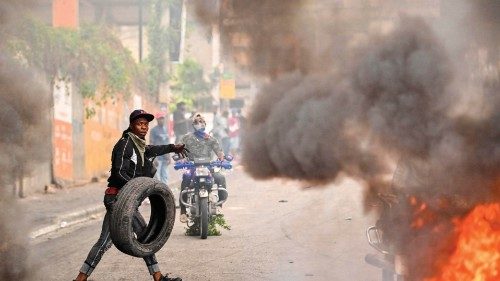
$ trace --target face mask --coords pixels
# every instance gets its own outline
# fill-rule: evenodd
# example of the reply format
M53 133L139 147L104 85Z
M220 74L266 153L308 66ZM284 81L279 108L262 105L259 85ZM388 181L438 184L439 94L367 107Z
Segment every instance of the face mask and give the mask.
M193 125L193 127L194 127L196 131L204 131L205 129L205 125L201 123L198 124Z

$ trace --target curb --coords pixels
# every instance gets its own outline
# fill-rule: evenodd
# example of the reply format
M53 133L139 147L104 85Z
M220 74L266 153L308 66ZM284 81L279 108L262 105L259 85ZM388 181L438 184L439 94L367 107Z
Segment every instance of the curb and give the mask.
M44 226L40 228L29 233L29 238L32 239L57 231L64 228L88 221L97 217L101 215L104 215L106 211L105 206L101 203L99 203L86 208L76 211L63 214L58 216L53 220L52 224ZM180 179L168 183L168 187L180 185L181 181ZM179 208L178 201L178 192L173 192L176 204L176 208ZM238 164L234 166L233 165L233 169L240 169L241 165ZM179 191L177 187L176 189L175 191Z
M32 239L57 231L64 228L88 221L101 215L104 215L106 211L105 206L101 203L85 208L80 210L59 215L53 220L51 224L42 227L29 233L29 238ZM168 184L168 186L180 184L181 180L177 180ZM178 195L174 191L174 196L176 203L176 209L178 206Z
M82 209L77 211L64 214L58 216L54 219L52 224L45 226L33 231L29 234L29 238L33 239L38 237L58 230L67 227L87 221L100 215L105 213L105 206L101 203L96 205L91 206L85 209Z

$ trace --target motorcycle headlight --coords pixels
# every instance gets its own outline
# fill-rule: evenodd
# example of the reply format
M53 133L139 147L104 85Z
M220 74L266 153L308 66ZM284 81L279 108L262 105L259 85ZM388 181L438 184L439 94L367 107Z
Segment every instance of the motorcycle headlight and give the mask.
M199 195L201 198L208 197L209 194L207 190L203 189L200 189L199 191Z
M206 167L197 167L195 171L196 176L209 176L210 174L210 170Z

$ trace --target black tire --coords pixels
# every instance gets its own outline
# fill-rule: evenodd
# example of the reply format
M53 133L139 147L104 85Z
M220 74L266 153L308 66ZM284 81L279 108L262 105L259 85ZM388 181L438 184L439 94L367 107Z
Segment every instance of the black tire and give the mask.
M113 208L111 215L110 226L110 234L114 245L122 252L135 257L144 257L152 255L161 249L168 239L172 231L175 219L175 205L174 196L166 184L151 178L145 177L139 177L131 180L121 189ZM137 223L138 212L137 211L141 203L146 197L149 197L151 208L151 215L146 229L136 235L133 230L134 215ZM138 224L144 225L144 222Z
M206 239L208 234L208 225L209 221L208 216L208 199L209 198L205 197L204 198L200 198L199 207L200 205L200 235L201 239Z

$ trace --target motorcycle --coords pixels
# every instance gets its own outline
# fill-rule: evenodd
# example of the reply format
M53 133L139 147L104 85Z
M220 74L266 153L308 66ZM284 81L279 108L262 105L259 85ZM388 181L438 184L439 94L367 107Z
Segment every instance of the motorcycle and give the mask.
M384 230L390 229L390 225L397 208L398 203L397 196L390 194L378 194L378 197L381 203L382 210L380 219L377 221L375 226L368 227L366 231L366 236L369 244L381 254L368 254L364 257L366 262L371 265L379 268L382 270L381 279L383 281L404 281L406 273L405 259L403 255L396 252L396 248L390 238L390 234L384 232Z
M365 261L369 264L382 270L381 281L403 281L408 279L407 259L405 255L399 251L403 242L400 238L402 234L400 225L403 222L409 221L408 218L402 220L401 215L406 214L406 210L410 208L408 199L409 195L404 192L405 188L410 184L424 184L422 173L427 170L425 165L401 159L393 175L391 188L385 192L377 194L377 205L380 209L380 216L375 225L367 228L366 235L369 244L380 253L378 254L366 254ZM409 227L403 227L404 230Z
M224 161L217 160L215 161L210 161L210 158L196 158L192 160L182 161L177 161L174 165L174 170L179 170L184 169L183 179L188 179L190 183L188 187L181 191L180 198L180 202L187 208L188 226L198 222L199 224L200 235L201 239L206 239L208 235L208 227L211 217L217 215L217 206L221 206L228 198L228 193L226 189L216 185L213 176L214 170L217 168L228 170L232 169L232 156L226 156ZM226 195L224 200L219 200L219 195L224 194ZM187 201L184 201L184 197L187 197Z

